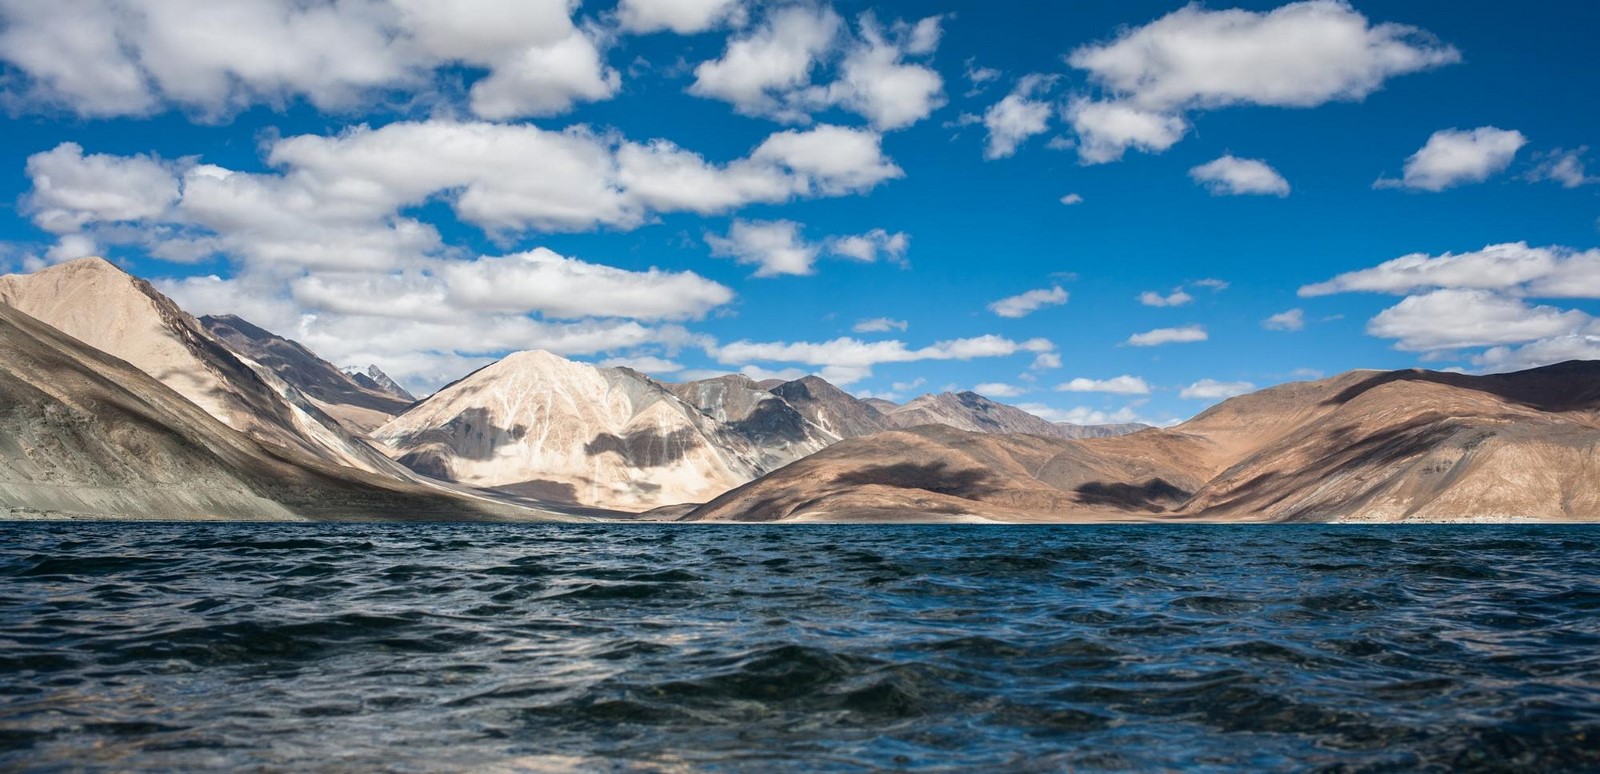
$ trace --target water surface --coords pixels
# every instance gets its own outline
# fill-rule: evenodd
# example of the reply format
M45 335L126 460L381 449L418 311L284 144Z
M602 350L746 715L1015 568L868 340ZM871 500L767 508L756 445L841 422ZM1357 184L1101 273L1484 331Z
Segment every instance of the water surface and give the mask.
M100 524L0 523L0 769L100 768L437 769L467 766L513 769L859 770L932 767L1004 770L1199 768L1592 768L1600 766L1600 529L1576 527L1018 527Z

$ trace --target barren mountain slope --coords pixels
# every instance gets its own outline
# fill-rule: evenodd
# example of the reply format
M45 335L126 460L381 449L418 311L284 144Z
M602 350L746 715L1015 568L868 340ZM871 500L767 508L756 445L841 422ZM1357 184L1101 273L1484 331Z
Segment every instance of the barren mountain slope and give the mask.
M1070 439L1108 437L1143 430L1146 425L1079 425L1068 423L1054 423L1015 407L994 401L973 392L947 393L923 395L885 413L887 427L907 428L925 424L940 424L972 432L997 433L1023 433Z
M8 306L0 305L0 514L25 515L41 513L102 518L343 519L487 519L536 517L536 513L388 479L348 468L328 466L281 447L266 446L219 422L199 407L134 366L89 346Z
M236 354L269 368L283 380L310 398L317 406L353 432L364 434L403 412L414 401L401 399L379 388L363 386L352 377L298 343L269 332L233 315L199 317L204 328Z
M390 461L342 428L311 401L264 366L258 366L234 354L203 329L200 323L147 283L97 258L84 258L25 275L0 275L0 301L144 371L226 424L264 442L288 448L328 462L398 476L404 474Z
M858 399L819 377L807 376L797 380L780 383L769 388L771 392L784 400L817 426L840 438L851 438L881 431L890 427L881 412L866 402Z
M1132 456L1087 453L1080 442L1022 434L975 433L935 424L849 439L719 497L687 515L689 520L771 521L786 520L871 521L940 521L982 518L1017 521L1044 520L1108 520L1149 518L1172 502L1171 487L1196 484L1184 471ZM1117 484L1137 481L1125 492ZM1178 447L1195 441L1178 440Z
M408 405L417 401L415 396L392 379L376 365L370 365L366 368L348 367L340 370L360 386L370 390L374 390L405 402Z
M1417 371L1359 371L1316 382L1290 384L1229 400L1178 427L1083 441L1055 441L1020 435L979 435L924 427L852 439L733 491L688 514L693 520L804 520L945 519L962 514L1009 520L1199 519L1225 521L1338 520L1380 521L1505 519L1600 520L1600 363L1571 363L1514 374L1480 377Z
M1549 520L1600 520L1600 363L1568 363L1514 374L1477 377L1421 371L1362 372L1337 379L1309 411L1316 419L1301 423L1238 461L1200 490L1184 510L1199 517L1221 519L1391 521L1457 519L1534 518ZM1219 418L1202 416L1190 424L1214 425Z
M633 510L707 499L764 473L762 452L659 384L631 370L583 365L540 350L513 354L437 392L373 433L403 463L424 474L479 486L495 487L552 501Z
M761 469L771 470L824 448L839 440L838 436L815 425L782 398L760 387L756 382L742 375L728 375L710 379L667 385L668 389L687 404L698 409L747 442L762 454Z

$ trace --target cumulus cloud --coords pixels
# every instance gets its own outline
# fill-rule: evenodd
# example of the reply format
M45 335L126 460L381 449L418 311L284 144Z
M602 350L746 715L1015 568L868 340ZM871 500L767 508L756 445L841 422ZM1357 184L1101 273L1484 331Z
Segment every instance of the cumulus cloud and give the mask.
M1435 192L1459 185L1484 181L1507 168L1527 140L1521 132L1486 126L1470 130L1450 129L1435 132L1419 150L1407 159L1400 179L1381 178L1373 184L1375 188L1402 188Z
M834 106L863 116L878 130L900 129L923 119L945 104L942 76L927 64L913 60L933 54L941 36L941 17L930 17L913 24L901 21L885 27L870 13L860 15L854 35L840 16L829 6L796 4L775 8L756 26L730 39L721 57L698 64L690 94L727 102L739 113L794 123L808 123L812 113ZM830 83L814 84L815 73L833 64L836 76Z
M1061 367L1062 361L1059 353L1053 352L1045 352L1037 355L1029 367L1029 371L1049 370Z
M1478 251L1434 255L1422 253L1409 254L1369 268L1339 275L1328 281L1305 286L1299 289L1300 296L1311 297L1346 292L1369 292L1403 294L1432 289L1486 289L1539 297L1600 298L1600 249L1593 248L1583 251L1561 246L1531 247L1524 242L1489 245Z
M631 355L603 359L598 364L604 367L616 367L629 368L647 374L673 374L683 370L682 364L672 360L651 355Z
M221 3L156 0L109 0L64 4L6 0L0 6L0 57L23 75L10 94L13 100L33 105L65 107L85 116L145 115L171 106L209 116L225 115L256 104L279 105L302 99L324 110L350 109L396 91L424 95L434 92L437 70L463 66L486 71L469 88L469 106L478 116L499 119L562 113L578 102L608 99L620 88L619 74L605 65L594 37L574 23L569 0L471 0L241 0Z
M1051 422L1079 425L1094 425L1139 423L1143 422L1137 411L1137 406L1128 406L1112 411L1082 406L1064 409L1038 403L1018 403L1016 407Z
M1064 114L1078 136L1077 147L1080 159L1084 164L1100 164L1120 160L1129 148L1152 153L1162 153L1183 138L1189 130L1188 121L1180 115L1143 109L1131 104L1117 101L1098 101L1080 97L1069 101Z
M1299 331L1305 328L1304 310L1296 308L1272 315L1262 321L1262 326L1269 330L1288 332Z
M1097 392L1126 395L1145 395L1151 392L1149 384L1142 378L1130 375L1124 375L1105 379L1075 378L1056 387L1058 391L1075 392Z
M1374 336L1396 340L1396 349L1420 352L1510 344L1571 335L1580 332L1594 319L1579 310L1563 310L1547 305L1532 306L1520 299L1505 297L1487 290L1445 289L1409 297L1380 313L1369 322L1366 330Z
M1212 10L1194 3L1143 26L1124 29L1111 41L1082 46L1067 56L1070 65L1083 71L1106 96L1099 100L1077 100L1066 111L1079 137L1079 156L1086 164L1117 160L1130 148L1159 153L1178 141L1188 130L1187 112L1241 105L1311 107L1338 100L1358 101L1380 88L1387 79L1461 61L1460 52L1416 28L1392 23L1373 23L1343 0L1305 0L1265 12Z
M1049 340L1040 338L1018 341L994 335L941 341L921 348L912 348L898 340L866 342L855 338L843 337L824 342L757 342L745 340L707 347L707 352L721 363L780 362L821 367L823 377L839 385L851 384L871 375L872 367L879 364L937 360L969 360L977 358L1004 357L1022 353L1054 352L1055 347Z
M1145 332L1132 335L1126 341L1126 345L1145 347L1162 345L1172 343L1191 343L1209 340L1208 333L1202 325L1189 325L1181 327L1155 329Z
M794 93L810 85L812 72L818 61L833 45L843 26L843 20L830 7L793 5L781 8L768 15L759 26L729 40L726 49L720 58L704 62L695 68L695 80L690 89L690 94L729 102L741 114L776 117L789 120L803 120L808 116L804 108L793 105Z
M1237 158L1231 155L1225 155L1215 160L1192 168L1189 172L1191 178L1208 189L1214 195L1273 195L1281 197L1288 196L1290 192L1290 185L1276 170L1261 160Z
M1251 382L1243 381L1225 382L1207 378L1198 381L1180 390L1180 397L1186 399L1220 400L1248 393L1255 389L1255 385Z
M1564 334L1532 342L1518 347L1500 346L1490 348L1472 358L1472 362L1488 373L1504 373L1573 360L1600 360L1600 329L1586 332Z
M792 221L753 221L734 219L726 236L707 234L705 238L714 255L732 258L740 264L757 266L755 277L772 277L786 275L809 275L814 273L814 264L820 256L829 255L865 262L881 260L903 262L910 238L904 233L891 234L880 228L864 234L830 237L820 242L809 242L801 235L802 225Z
M1031 290L1017 295L1004 298L991 303L987 308L998 316L1009 318L1019 318L1024 317L1043 307L1064 304L1069 300L1069 294L1059 286L1048 288Z
M678 34L692 34L706 31L726 23L735 24L741 23L746 13L742 0L620 0L617 9L618 19L623 29L636 33L646 33L668 30Z
M1070 193L1060 198L1060 203L1064 205L1070 206L1079 204L1083 202L1084 198L1080 195L1076 193Z
M255 262L352 269L384 269L444 249L436 228L404 213L424 203L443 201L462 219L498 237L528 231L583 231L599 227L634 228L661 212L684 211L712 214L759 202L777 203L800 197L837 196L868 190L903 173L882 154L879 136L869 131L826 126L775 133L744 158L717 166L664 140L641 144L575 127L557 132L530 126L435 120L353 128L335 136L303 135L278 140L267 148L267 161L276 171L252 174L191 161L181 166L142 156L87 155L70 143L30 158L30 211L39 225L57 234L83 231L107 241L154 242L158 257L189 261L218 253ZM867 242L898 260L904 237L867 235Z
M1527 298L1600 298L1600 249L1579 250L1561 246L1535 247L1520 242L1491 245L1477 251L1437 255L1415 253L1299 289L1302 297L1347 292L1374 292L1407 296L1369 321L1367 331L1372 335L1395 340L1398 349L1448 357L1455 350L1488 347L1470 360L1486 369L1503 371L1549 364L1587 353L1593 336L1600 335L1600 323L1583 311L1528 302Z
M1193 301L1193 296L1180 287L1165 295L1155 291L1144 291L1138 298L1142 305L1154 307L1172 307L1185 305Z
M859 320L852 328L853 332L859 333L878 332L889 332L893 330L906 331L910 325L904 320L898 320L886 317Z
M38 226L52 233L68 235L93 222L113 223L138 221L162 217L179 198L179 188L173 165L146 155L118 156L102 154L84 155L83 147L68 141L51 150L29 156L25 171L34 184L26 206Z
M645 271L630 271L564 257L542 247L528 252L502 257L485 257L474 261L445 263L438 270L448 288L448 298L458 306L475 310L513 312L536 311L547 317L562 319L615 316L639 319L679 319L702 316L709 310L732 301L733 293L728 288L690 272L670 272L652 268Z
M982 383L973 387L972 391L989 398L1007 398L1019 396L1027 392L1024 388L1004 383Z
M1018 147L1029 138L1047 132L1053 108L1052 104L1041 97L1054 85L1055 77L1036 73L1027 75L1020 79L1010 94L984 112L981 121L988 132L984 157L991 160L1013 156Z

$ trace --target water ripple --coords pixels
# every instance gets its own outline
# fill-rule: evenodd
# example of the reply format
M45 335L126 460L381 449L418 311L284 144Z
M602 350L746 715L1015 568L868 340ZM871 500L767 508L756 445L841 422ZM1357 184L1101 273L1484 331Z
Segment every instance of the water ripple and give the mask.
M499 770L1264 769L1596 769L1600 756L1600 530L1578 527L925 527L91 524L0 523L0 770L216 768L414 770L471 767Z

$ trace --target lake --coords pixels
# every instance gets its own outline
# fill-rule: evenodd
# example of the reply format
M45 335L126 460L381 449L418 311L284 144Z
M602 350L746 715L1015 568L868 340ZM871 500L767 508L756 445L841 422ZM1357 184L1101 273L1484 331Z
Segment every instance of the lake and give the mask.
M0 769L271 769L732 770L1295 768L1574 769L1600 767L1600 528L1540 526L804 526L97 523L0 523Z

